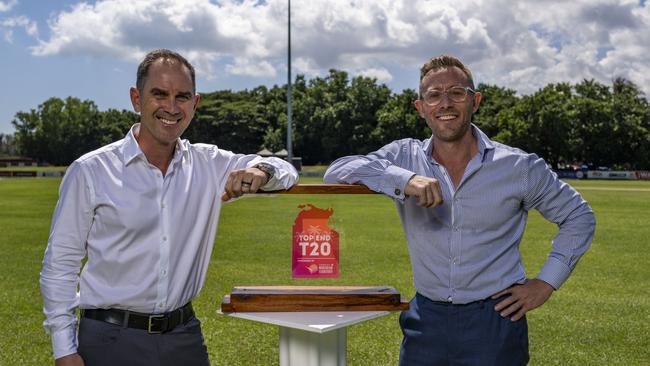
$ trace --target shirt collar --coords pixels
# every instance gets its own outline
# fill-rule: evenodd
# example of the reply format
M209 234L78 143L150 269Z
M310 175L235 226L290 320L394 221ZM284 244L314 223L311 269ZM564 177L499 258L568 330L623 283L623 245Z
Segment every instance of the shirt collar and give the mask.
M482 161L485 157L487 152L495 148L492 142L487 136L487 135L480 130L476 125L472 123L471 126L471 130L473 135L477 140L478 151L481 156ZM426 156L432 159L433 141L433 135L430 138L424 141L422 148L424 151Z
M135 123L128 132L125 138L125 142L122 149L123 157L125 165L129 164L134 160L141 157L145 158L144 154L139 145L135 137L135 134L139 133L140 127L140 123ZM179 161L189 153L189 151L186 142L188 141L177 138L175 151L172 159L172 163Z
M138 157L144 156L144 154L140 148L134 135L139 132L140 124L136 122L130 129L125 138L125 141L122 148L123 158L125 165L131 164L129 163Z
M481 156L481 160L484 160L486 155L489 150L493 150L495 147L494 145L487 135L476 126L477 125L472 124L472 134L476 137L478 144L478 151Z

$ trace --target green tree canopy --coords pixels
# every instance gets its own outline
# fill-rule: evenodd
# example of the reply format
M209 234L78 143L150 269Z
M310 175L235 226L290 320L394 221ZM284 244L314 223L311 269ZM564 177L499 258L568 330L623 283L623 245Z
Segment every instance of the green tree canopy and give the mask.
M130 125L137 120L137 115L131 112L110 110L106 112L99 112L94 102L88 100L82 101L77 98L69 97L64 100L57 98L51 98L28 112L18 112L12 122L16 130L15 137L20 154L56 165L68 165L76 158L104 144L118 139L124 136Z
M514 90L487 84L479 84L477 89L482 93L481 105L473 121L493 139L541 156L556 167L574 163L586 163L617 168L650 169L650 105L638 86L626 79L615 78L610 86L591 80L584 80L574 85L567 83L549 84L529 95L519 96ZM332 70L325 76L308 79L299 74L293 85L293 138L294 155L302 157L305 164L328 163L340 156L367 153L395 140L407 137L428 138L431 132L412 104L418 97L416 90L408 89L396 94L375 79L359 76L351 78L345 71ZM53 97L28 112L18 112L13 122L16 132L12 142L22 155L57 164L68 164L84 153L121 138L138 118L133 112L113 110L99 111L93 101L69 97L64 100ZM238 152L253 153L265 147L274 152L285 148L287 123L287 85L269 87L262 86L237 92L226 90L204 93L194 119L183 136L191 141L215 144L222 148Z

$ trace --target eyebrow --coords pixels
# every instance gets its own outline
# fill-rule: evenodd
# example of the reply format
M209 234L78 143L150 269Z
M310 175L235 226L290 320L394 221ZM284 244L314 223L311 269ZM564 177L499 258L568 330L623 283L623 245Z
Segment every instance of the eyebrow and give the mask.
M155 87L150 90L151 95L152 94L155 94L162 95L166 96L169 95L168 91ZM185 92L180 92L176 95L179 96L185 97L187 98L191 98L193 94L192 93L192 92L187 91Z
M465 86L458 84L457 85L453 85L446 88L439 87L435 87L427 88L425 91L425 92L437 90L438 91L444 91L448 90L452 88L459 87L465 88ZM472 89L471 87L467 87L467 88Z

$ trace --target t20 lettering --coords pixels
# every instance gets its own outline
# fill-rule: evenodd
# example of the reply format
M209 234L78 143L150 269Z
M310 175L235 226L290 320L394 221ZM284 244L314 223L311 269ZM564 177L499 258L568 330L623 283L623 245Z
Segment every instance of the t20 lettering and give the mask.
M309 256L329 256L331 253L331 244L328 242L320 242L322 243L314 242L298 242L301 249L301 256L307 256L308 249L310 249Z

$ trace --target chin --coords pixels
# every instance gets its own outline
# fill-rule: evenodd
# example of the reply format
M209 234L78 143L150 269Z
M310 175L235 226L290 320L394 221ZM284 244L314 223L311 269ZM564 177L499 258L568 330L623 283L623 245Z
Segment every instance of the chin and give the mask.
M468 132L470 128L461 127L451 129L447 128L438 128L432 129L433 135L438 139L442 141L449 142L456 142L462 140Z

